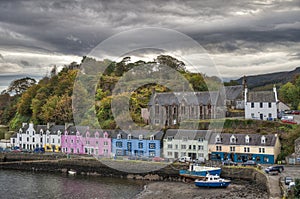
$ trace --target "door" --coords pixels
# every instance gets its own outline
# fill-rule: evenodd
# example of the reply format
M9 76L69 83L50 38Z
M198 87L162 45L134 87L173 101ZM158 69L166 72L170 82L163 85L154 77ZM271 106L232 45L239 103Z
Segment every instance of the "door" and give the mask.
M263 114L261 112L260 117L260 119L263 120Z
M178 157L178 152L174 152L174 156L176 156L173 158L177 159Z

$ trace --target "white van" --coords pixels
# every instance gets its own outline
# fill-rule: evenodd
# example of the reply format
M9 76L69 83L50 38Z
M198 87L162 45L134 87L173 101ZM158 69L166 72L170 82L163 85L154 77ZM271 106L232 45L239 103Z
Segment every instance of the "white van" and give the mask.
M282 116L281 120L294 120L294 116L290 115L286 115Z
M179 160L179 162L190 162L191 160L191 158L187 156L183 156L185 157L180 157Z

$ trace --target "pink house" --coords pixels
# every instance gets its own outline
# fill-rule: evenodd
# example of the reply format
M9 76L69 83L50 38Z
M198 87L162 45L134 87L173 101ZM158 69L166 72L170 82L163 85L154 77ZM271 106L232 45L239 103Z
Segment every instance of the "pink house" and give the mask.
M88 127L83 127L74 129L74 127L72 127L65 131L64 135L62 135L61 144L62 152L70 154L89 154L97 156L101 156L110 157L111 153L111 138L109 138L107 131L99 130L91 130L90 131Z

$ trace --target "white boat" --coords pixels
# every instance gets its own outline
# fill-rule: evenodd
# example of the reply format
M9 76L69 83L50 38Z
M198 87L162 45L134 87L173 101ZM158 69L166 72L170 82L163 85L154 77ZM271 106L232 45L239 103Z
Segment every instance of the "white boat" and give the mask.
M72 170L69 170L68 173L70 175L76 175L77 172Z
M194 183L195 183L196 186L201 187L216 187L214 188L221 187L225 188L232 182L229 180L225 180L227 179L220 178L220 176L216 175L211 175L207 174L205 178L206 179L196 179Z
M220 175L221 173L221 168L217 167L208 167L197 164L190 164L188 169L186 170L180 170L178 174L184 177L195 178L204 177L208 174L213 175Z

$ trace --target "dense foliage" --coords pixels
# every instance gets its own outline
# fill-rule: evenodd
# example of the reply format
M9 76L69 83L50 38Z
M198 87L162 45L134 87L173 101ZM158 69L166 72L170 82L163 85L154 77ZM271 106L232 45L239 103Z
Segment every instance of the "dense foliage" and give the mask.
M279 98L283 101L291 105L291 108L296 110L300 110L300 75L297 75L292 81L285 84L280 88L279 93Z

